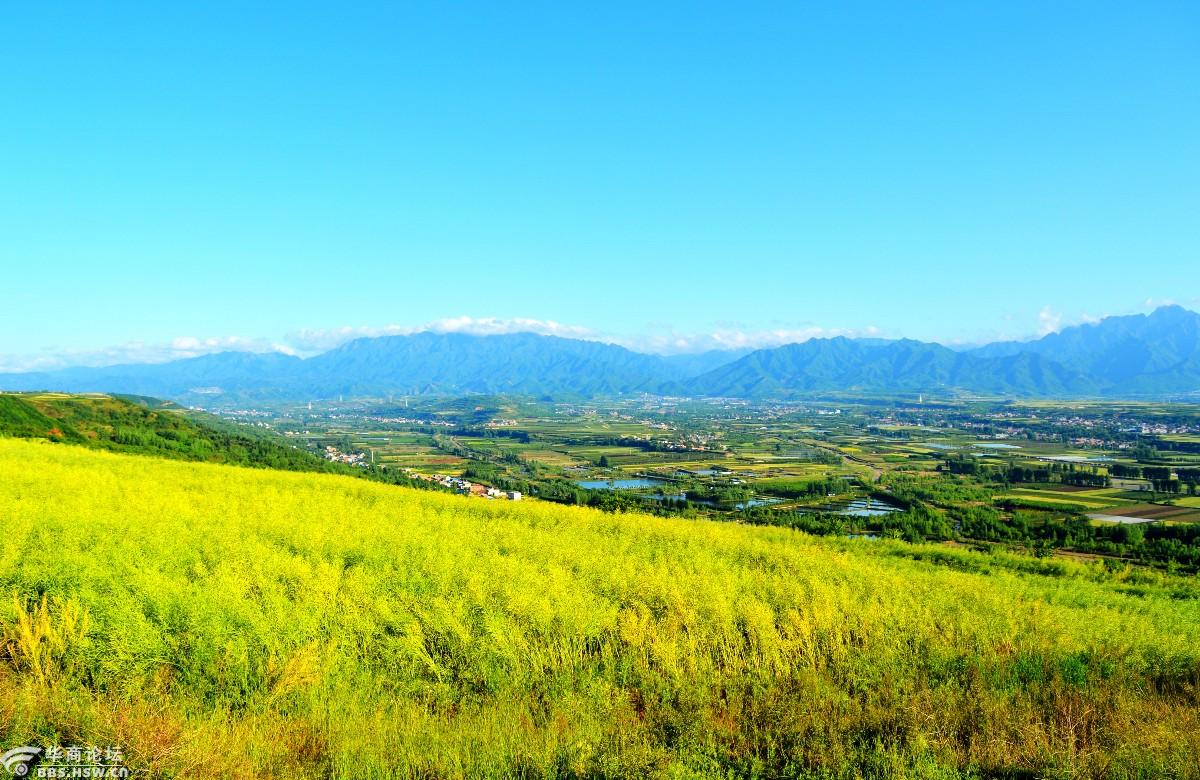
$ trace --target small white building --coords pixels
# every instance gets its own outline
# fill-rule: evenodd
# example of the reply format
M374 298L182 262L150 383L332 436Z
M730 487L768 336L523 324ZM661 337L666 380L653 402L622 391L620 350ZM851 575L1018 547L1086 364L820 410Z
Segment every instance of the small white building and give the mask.
M518 501L522 499L522 494L518 491L507 491L507 499L514 501Z

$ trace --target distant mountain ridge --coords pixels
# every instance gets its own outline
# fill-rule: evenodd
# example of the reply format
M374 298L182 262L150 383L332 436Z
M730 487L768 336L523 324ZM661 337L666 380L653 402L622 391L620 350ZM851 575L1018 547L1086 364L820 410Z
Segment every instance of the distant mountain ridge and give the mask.
M1080 374L1036 355L1026 353L989 358L955 352L941 345L904 339L878 346L841 337L830 339L820 339L759 351L691 380L686 386L696 395L760 398L836 390L873 392L886 391L934 391L960 388L985 393L1052 396L1096 392L1095 385Z
M303 379L327 395L370 394L385 386L395 392L452 394L473 393L507 393L587 396L653 390L662 380L682 375L661 357L634 352L616 345L524 333L494 336L426 333L355 340L303 362Z
M1025 353L1036 354L1093 378L1103 390L1123 389L1128 392L1145 393L1185 393L1200 389L1200 315L1178 306L1163 306L1148 314L1109 317L1099 322L1071 327L1032 342L999 342L972 350L972 354L985 357Z
M263 354L228 352L163 363L68 369L55 372L0 375L0 388L12 390L56 389L71 392L119 392L170 398L190 403L210 402L219 397L228 400L333 398L338 396L503 393L534 395L592 396L657 390L664 382L687 380L690 366L609 344L524 333L488 336L424 332L411 335L358 339L307 359L272 353ZM714 363L701 361L702 370Z
M784 398L829 391L892 392L960 391L1014 396L1158 397L1200 394L1200 314L1169 305L1146 315L1111 317L1096 323L1070 327L1032 342L997 342L959 352L935 343L844 338L818 339L767 349L664 357L636 352L617 345L525 333L485 336L424 332L411 335L358 339L306 360L288 355L228 352L159 364L142 364L0 375L0 389L131 393L205 405L260 400L303 400L344 396L510 394L583 397L641 392L749 398Z

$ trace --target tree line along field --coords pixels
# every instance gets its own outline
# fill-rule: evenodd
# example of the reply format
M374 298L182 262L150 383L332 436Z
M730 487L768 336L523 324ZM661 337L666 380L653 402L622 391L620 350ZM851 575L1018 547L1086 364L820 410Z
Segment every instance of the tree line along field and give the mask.
M604 512L539 502L491 503L344 477L136 457L43 442L0 439L0 592L0 736L6 744L120 744L131 766L153 777L1200 777L1200 589L1195 580L1144 569L969 552L938 546L811 537L781 528Z

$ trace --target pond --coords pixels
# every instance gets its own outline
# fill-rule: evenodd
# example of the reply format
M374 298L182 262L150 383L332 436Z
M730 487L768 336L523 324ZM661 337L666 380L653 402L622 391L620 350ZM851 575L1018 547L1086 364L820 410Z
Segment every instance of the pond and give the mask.
M702 505L719 509L723 506L714 501L706 499L688 499L687 495L683 493L668 495L644 495L643 497L651 500L658 501L668 500L681 501L687 500L694 505ZM768 505L781 502L786 499L776 497L761 496L723 507L739 511L758 506Z
M1140 517L1112 515L1100 513L1091 513L1087 516L1094 520L1108 523L1125 524L1139 524L1154 523L1159 521L1152 518L1144 518Z
M603 480L584 480L576 482L577 486L587 489L600 490L631 490L652 488L668 483L663 480L640 478L624 478L626 479Z
M741 510L758 506L768 505L778 503L784 501L785 499L774 497L765 496L753 498L747 501L738 503L734 505L734 509Z
M1000 450L1010 450L1021 449L1020 445L1015 445L1003 443L991 442L976 442L974 446L981 448Z
M883 499L872 497L867 497L833 502L824 505L798 508L802 511L827 513L855 517L870 517L884 515L902 511L902 507Z
M1113 458L1105 456L1088 457L1077 455L1063 455L1061 456L1044 456L1039 458L1039 460L1070 463L1090 463L1111 462Z

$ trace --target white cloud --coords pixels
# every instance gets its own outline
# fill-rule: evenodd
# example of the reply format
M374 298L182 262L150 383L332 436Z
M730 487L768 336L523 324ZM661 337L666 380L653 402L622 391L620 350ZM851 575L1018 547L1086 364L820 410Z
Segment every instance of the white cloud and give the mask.
M137 363L142 364L159 363L226 351L297 353L289 344L275 342L265 339L235 336L201 338L186 336L175 338L165 343L149 343L137 341L97 349L47 348L33 354L15 355L0 354L0 372L50 371L68 367L90 367Z
M226 351L275 352L305 357L318 354L357 338L412 334L425 331L479 335L497 335L524 332L617 344L635 351L668 355L720 350L751 350L832 337L867 338L895 337L875 326L860 328L831 328L795 323L778 323L774 328L756 329L740 322L718 321L706 332L682 332L663 322L646 323L639 334L604 333L587 327L536 318L475 317L463 315L415 325L349 326L327 329L301 329L290 332L280 339L239 336L196 337L183 335L160 343L133 341L114 346L92 349L47 347L33 354L0 354L0 372L45 371L77 366L103 366L127 363L158 363ZM1046 304L1037 314L1036 334L1015 325L1028 321L1028 314L1011 313L1003 316L1005 328L940 341L944 344L959 348L1006 340L1028 340L1057 332L1071 325L1099 323L1101 317L1085 313L1068 316ZM1141 302L1144 310L1177 303L1173 299L1146 298ZM1186 298L1183 304L1200 307L1200 298Z
M205 338L189 337L178 337L169 342L169 352L173 355L172 359L179 357L191 357L225 351L266 352L281 352L294 355L297 351L288 345L269 341L264 339L230 336Z
M586 327L563 324L553 321L522 318L501 319L497 318L473 318L464 316L456 318L439 320L426 327L436 332L449 332L468 333L476 335L495 335L522 332L527 332L571 338L597 338L595 332Z
M705 332L683 332L661 322L647 324L642 332L633 335L600 332L588 327L535 318L474 317L465 315L431 321L420 325L345 326L336 328L295 330L278 339L238 336L203 337L181 336L162 343L130 342L116 346L90 350L46 348L35 354L0 355L0 372L44 371L73 366L101 366L128 363L157 363L226 351L277 352L305 357L318 354L358 338L413 334L425 331L479 335L498 335L525 332L616 344L640 352L668 355L705 352L711 350L753 350L823 338L889 338L897 336L872 325L862 328L830 328L811 325L788 324L757 330L742 323L721 322ZM1072 325L1099 322L1101 318L1087 313L1067 316L1047 304L1037 314L1036 335L996 332L941 341L958 349L999 340L1022 340L1045 336ZM1145 300L1146 306L1166 304L1170 301ZM1020 320L1015 315L1003 318L1012 325Z
M1038 337L1045 336L1056 332L1062 328L1063 324L1063 318L1061 314L1054 312L1051 306L1047 305L1042 308L1038 315Z
M347 326L331 329L303 329L289 333L284 340L300 352L315 353L328 350L357 338L402 335L428 331L439 333L462 333L474 335L498 335L524 332L580 339L608 341L588 328L564 324L553 321L527 318L504 318L486 317L479 318L464 316L440 319L419 326L387 325L381 327L367 326Z
M133 342L98 349L48 348L34 354L0 355L0 372L48 371L69 367L90 367L134 363L158 363L227 351L274 352L303 356L315 355L357 338L412 334L425 331L479 335L497 335L524 332L617 344L636 351L663 354L695 353L711 350L758 349L805 341L815 338L850 337L878 337L882 332L874 326L861 329L807 327L782 327L760 330L749 329L737 323L723 323L708 332L679 332L662 323L650 326L646 333L634 336L605 334L586 327L539 319L459 316L437 320L420 325L348 326L329 329L303 329L291 332L279 340L239 336L202 337L181 336L162 343Z
M761 349L816 339L843 336L851 338L875 338L883 336L883 332L875 326L859 329L810 327L756 330L734 327L720 327L706 333L682 333L671 331L665 334L652 334L629 339L619 339L613 340L633 350L663 354L695 353L716 350Z
M795 323L779 323L775 328L755 329L739 322L720 321L704 332L682 332L663 322L647 323L639 334L602 333L587 327L534 318L473 317L466 315L440 319L418 325L349 326L327 329L301 329L290 332L280 339L237 336L200 337L184 335L159 344L136 341L99 349L46 348L32 354L0 354L0 372L46 371L77 366L103 366L130 363L158 363L227 351L275 352L305 357L318 354L357 338L412 334L425 331L479 335L498 335L524 332L617 344L635 351L667 355L705 352L711 350L753 350L823 338L879 338L896 336L872 325L864 328L831 328ZM1038 312L1036 337L1028 331L1014 332L1016 323L1028 321L1028 315L1010 314L1003 317L1005 329L940 341L948 346L960 348L1004 340L1026 340L1055 333L1070 325L1099 323L1100 317L1085 313L1068 317L1047 304ZM1146 298L1142 304L1147 308L1173 304L1173 300ZM1186 302L1200 306L1200 297Z
M368 326L327 329L304 329L287 334L282 340L237 336L205 337L181 336L164 343L129 342L119 345L95 349L46 348L35 354L0 354L0 372L50 371L68 367L89 367L136 363L159 363L227 351L272 352L304 356L318 354L357 338L412 334L423 331L493 335L527 332L571 338L607 341L615 340L600 336L590 329L549 320L461 316L438 320L418 326L387 325L379 327Z
M344 327L331 329L303 329L288 334L285 340L299 352L312 354L334 348L357 338L412 334L427 331L442 333L465 333L475 335L498 335L524 332L617 344L636 351L666 354L701 352L716 349L755 349L805 341L813 338L852 337L878 337L882 332L874 326L862 329L833 329L813 327L754 330L727 324L703 333L681 333L660 322L650 325L646 334L630 336L601 333L587 327L531 318L460 317L442 319L417 326L400 325Z

